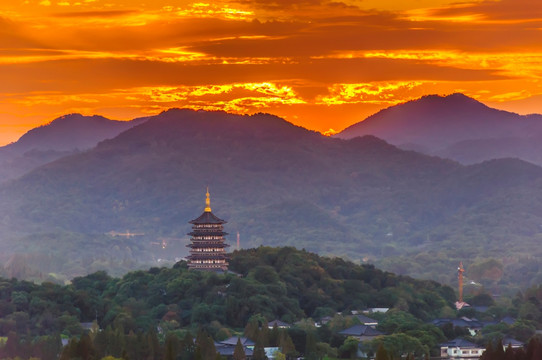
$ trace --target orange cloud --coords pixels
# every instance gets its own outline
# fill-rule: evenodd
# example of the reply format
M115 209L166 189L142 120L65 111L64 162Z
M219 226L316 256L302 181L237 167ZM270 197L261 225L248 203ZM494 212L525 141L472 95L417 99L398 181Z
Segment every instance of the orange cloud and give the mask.
M410 99L408 93L413 89L423 84L420 82L396 82L394 83L370 83L348 84L335 84L329 88L329 95L318 97L317 103L328 105L334 105L358 103L373 103L391 105L403 102Z
M206 17L217 18L215 17L224 18L230 20L243 20L252 19L254 15L254 11L233 8L228 6L218 6L213 3L208 3L201 2L197 3L191 3L188 7L184 9L178 8L174 13L180 16L193 17ZM168 10L173 10L172 8L168 8Z
M221 110L245 113L253 111L259 108L267 108L274 104L286 105L301 104L306 102L299 97L291 87L267 82L265 83L243 83L223 85L168 87L139 88L133 89L131 95L133 99L141 97L153 103L167 103L173 107L181 107L196 108L211 110Z

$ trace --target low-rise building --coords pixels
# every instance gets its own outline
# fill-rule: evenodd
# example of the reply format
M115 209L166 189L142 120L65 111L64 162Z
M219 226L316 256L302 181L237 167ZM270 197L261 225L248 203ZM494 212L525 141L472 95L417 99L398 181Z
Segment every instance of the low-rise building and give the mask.
M485 349L469 341L459 338L440 344L441 354L441 358L479 358L485 350Z
M276 326L278 328L284 329L292 327L291 326L291 324L278 320L274 320L268 323L268 327L269 329L273 329Z
M362 314L357 314L353 316L363 325L365 325L370 326L374 328L378 325L378 321Z

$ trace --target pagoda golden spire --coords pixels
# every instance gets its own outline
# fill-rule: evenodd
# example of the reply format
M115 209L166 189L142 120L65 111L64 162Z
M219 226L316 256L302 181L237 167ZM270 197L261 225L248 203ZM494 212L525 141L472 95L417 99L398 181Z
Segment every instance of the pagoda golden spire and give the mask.
M206 206L204 211L207 212L211 212L210 201L210 196L209 191L207 186L206 199Z

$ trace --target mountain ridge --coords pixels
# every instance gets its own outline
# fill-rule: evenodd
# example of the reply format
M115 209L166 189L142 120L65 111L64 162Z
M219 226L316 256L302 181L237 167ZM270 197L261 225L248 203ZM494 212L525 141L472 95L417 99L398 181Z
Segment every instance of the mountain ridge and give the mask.
M537 140L542 139L542 114L521 115L492 108L460 93L456 93L446 96L430 95L382 110L334 135L340 138L350 138L361 135L370 134L381 138L397 146L460 161L466 165L498 157L516 157L542 165L542 161L538 155ZM531 139L528 146L512 143L506 148L499 148L499 141L505 142L507 138L517 138L525 141ZM458 154L458 150L465 141L470 143L470 152ZM487 142L494 139L493 143Z
M32 129L25 133L16 141L0 148L0 182L17 178L25 173L42 165L68 155L87 150L95 146L101 141L114 137L123 131L141 123L147 120L147 118L140 118L128 121L111 120L99 115L87 116L75 113L57 118L48 123Z

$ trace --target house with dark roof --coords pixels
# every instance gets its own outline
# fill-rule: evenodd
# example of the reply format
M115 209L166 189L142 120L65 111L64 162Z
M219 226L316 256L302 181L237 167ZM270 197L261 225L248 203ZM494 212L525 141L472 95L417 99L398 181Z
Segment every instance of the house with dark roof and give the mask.
M526 345L524 343L515 339L509 337L505 337L502 341L504 349L505 349L509 346L512 348L522 348Z
M316 324L316 326L319 327L328 323L332 320L332 317L330 316L323 316Z
M465 317L457 319L446 318L442 318L434 319L431 323L436 326L439 327L443 326L450 323L453 327L459 327L466 328L471 334L473 336L486 325L482 322L476 319L472 319Z
M483 326L482 322L479 321L475 319L471 319L466 317L463 317L458 319L444 318L439 318L432 321L430 322L434 325L438 327L442 326L446 324L450 323L455 327L465 327L475 329L479 329Z
M441 358L479 358L485 350L485 348L479 346L469 341L459 338L440 344L441 354Z
M277 328L283 328L281 329L290 328L291 326L291 324L278 320L274 320L268 323L268 327L269 329L273 329L276 325Z
M509 325L513 325L516 321L516 319L512 317L508 316L507 316L502 319L501 318L501 322L506 324Z
M370 326L374 328L375 327L378 325L378 321L362 314L358 314L354 315L354 318L358 319L361 324L364 325Z
M235 346L221 344L220 343L216 344L215 343L215 348L218 353L222 356L228 359L233 359L233 354L235 350ZM245 357L246 355L247 360L250 360L253 356L253 348L245 347L244 346Z
M215 347L217 352L222 356L228 359L232 359L234 351L238 341L239 340L243 346L243 347L247 360L251 359L253 355L253 351L255 343L251 340L245 337L239 337L235 336L220 342L215 342Z
M340 335L349 336L353 337L361 341L371 340L379 336L385 335L383 333L377 330L370 326L366 325L356 325L347 329L346 329L339 332Z
M234 346L236 345L238 340L240 340L241 344L244 346L255 346L255 342L245 337L241 337L235 336L227 339L223 341L218 342L217 344L222 345L229 345Z
M388 309L390 308L378 307L376 308L369 308L365 311L363 312L372 313L385 313L390 310Z

